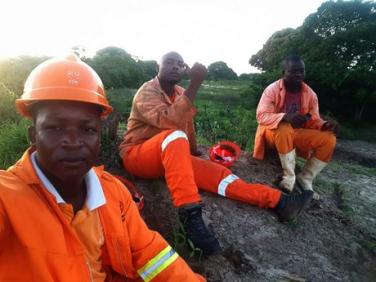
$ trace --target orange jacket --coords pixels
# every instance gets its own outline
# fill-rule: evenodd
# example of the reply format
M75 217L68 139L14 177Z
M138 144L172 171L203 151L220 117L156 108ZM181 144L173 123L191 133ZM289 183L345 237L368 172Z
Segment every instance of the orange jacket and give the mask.
M253 156L256 159L264 159L265 145L264 133L266 129L275 129L277 128L285 113L283 112L286 90L284 86L283 79L281 79L269 85L264 91L257 107L256 117L259 125L256 132ZM303 114L311 113L311 119L306 124L306 128L313 129L319 129L326 122L320 118L317 95L315 93L307 84L303 83L301 98L301 104L300 113Z
M29 149L18 162L6 171L0 171L0 281L63 281L76 282L90 281L90 276L84 256L84 249L73 230L58 206L54 197L42 185L34 170L30 158ZM101 168L94 168L102 186L106 200L106 204L98 208L105 239L102 258L103 267L107 275L106 281L142 281L138 273L143 273L145 277L144 281L205 281L202 277L196 276L188 266L169 246L167 242L156 232L149 230L139 214L136 206L133 202L129 193L119 181Z
M196 109L190 100L184 94L185 89L179 86L175 85L175 98L173 103L161 88L157 77L143 84L134 97L131 111L127 126L127 130L124 135L124 139L120 146L120 155L123 159L127 149L133 145L142 143L164 130L173 129L179 129L183 131L187 134L190 143L191 151L195 151L196 147L195 131L194 126L193 119L196 113Z

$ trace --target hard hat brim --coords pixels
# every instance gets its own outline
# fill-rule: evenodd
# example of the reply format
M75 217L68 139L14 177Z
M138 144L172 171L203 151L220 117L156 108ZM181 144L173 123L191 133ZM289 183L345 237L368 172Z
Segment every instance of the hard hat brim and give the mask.
M66 101L81 102L93 104L100 106L104 110L101 114L101 118L107 117L113 110L104 97L96 92L85 89L80 88L60 87L43 87L45 88L35 89L28 93L24 93L21 99L16 99L16 108L19 113L23 116L30 119L32 118L31 114L28 109L29 104L34 102L36 103L42 101ZM60 97L57 100L56 97Z

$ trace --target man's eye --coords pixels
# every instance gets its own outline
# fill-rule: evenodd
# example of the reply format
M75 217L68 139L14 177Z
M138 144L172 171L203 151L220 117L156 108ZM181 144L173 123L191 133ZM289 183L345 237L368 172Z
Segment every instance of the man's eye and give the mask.
M96 133L97 131L98 130L94 127L89 127L85 128L85 131L91 133Z
M61 127L57 126L56 126L50 125L52 126L47 126L48 131L49 130L53 130L57 131L61 130Z

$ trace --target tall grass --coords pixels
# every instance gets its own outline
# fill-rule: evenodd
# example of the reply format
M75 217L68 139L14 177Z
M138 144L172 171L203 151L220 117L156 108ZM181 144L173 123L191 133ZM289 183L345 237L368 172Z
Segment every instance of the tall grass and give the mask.
M252 150L254 137L257 124L255 117L255 108L248 105L253 103L251 94L245 96L244 92L248 90L249 86L249 82L241 81L215 81L205 81L196 97L195 104L198 110L195 121L198 142L202 144L210 145L222 140L234 141L241 146L243 150Z
M16 111L15 104L16 95L11 91L1 82L0 83L0 125L10 120L13 121L19 120L20 118Z
M23 119L17 121L8 121L4 123L0 126L0 169L5 169L12 165L21 157L23 153L29 146L28 141L28 128L30 125L30 121Z

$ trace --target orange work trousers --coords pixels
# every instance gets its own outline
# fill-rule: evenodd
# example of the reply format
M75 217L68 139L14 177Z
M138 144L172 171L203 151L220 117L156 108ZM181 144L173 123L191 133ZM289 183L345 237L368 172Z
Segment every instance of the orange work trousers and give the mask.
M294 129L289 123L281 122L276 130L266 130L265 136L268 146L276 148L279 154L286 154L295 148L297 152L297 154L305 158L309 157L312 152L312 156L324 162L330 161L336 144L336 137L331 131L323 131L312 129L302 129L304 128Z
M281 196L281 192L266 185L258 184L249 184L239 178L225 167L210 161L193 156L191 156L189 142L185 132L178 130L165 130L141 144L135 145L129 149L123 158L123 165L127 171L139 177L146 178L156 178L164 176L171 195L174 206L178 207L189 204L200 202L201 198L197 189L219 194L226 197L262 207L274 208L277 204Z

